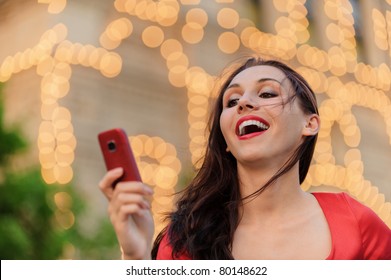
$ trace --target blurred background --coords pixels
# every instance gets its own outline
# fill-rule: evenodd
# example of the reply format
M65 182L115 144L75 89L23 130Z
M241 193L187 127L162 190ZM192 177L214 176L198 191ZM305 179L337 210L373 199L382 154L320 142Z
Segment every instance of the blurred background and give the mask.
M98 189L98 183L106 171L97 141L97 133L115 127L122 127L128 134L144 181L156 190L152 205L157 233L164 226L163 213L172 209L175 192L185 187L194 174L205 147L206 123L215 88L223 69L236 59L256 54L288 63L308 80L317 94L322 124L315 156L303 189L310 191L346 192L370 207L391 227L391 0L212 0L208 1L192 0L0 0L0 259L119 259L121 254L107 216L107 202Z

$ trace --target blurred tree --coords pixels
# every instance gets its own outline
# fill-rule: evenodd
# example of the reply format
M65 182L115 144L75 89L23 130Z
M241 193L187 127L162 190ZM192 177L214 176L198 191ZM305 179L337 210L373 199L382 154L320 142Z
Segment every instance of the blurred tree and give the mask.
M68 227L63 225L56 217L61 216L61 210L57 206L54 198L56 193L62 193L71 198L70 210L78 222L78 215L82 212L84 203L71 185L47 185L42 179L39 167L24 168L22 169L12 165L13 157L26 151L28 145L21 135L20 129L16 127L6 127L4 120L4 111L2 99L2 86L0 82L0 259L55 259L70 258L93 259L110 259L119 257L119 250L114 232L107 219L102 222L94 236L84 236L79 230L76 223Z

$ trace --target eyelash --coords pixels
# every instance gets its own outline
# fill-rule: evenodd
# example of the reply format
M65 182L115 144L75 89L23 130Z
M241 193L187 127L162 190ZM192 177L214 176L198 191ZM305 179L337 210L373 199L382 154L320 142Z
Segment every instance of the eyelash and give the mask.
M232 99L228 100L227 107L229 108L233 107L237 105L237 101L240 99L237 98Z
M276 97L278 95L272 92L261 92L258 96L261 98L267 99ZM239 99L240 98L235 98L228 100L227 105L228 109L229 108L236 106Z

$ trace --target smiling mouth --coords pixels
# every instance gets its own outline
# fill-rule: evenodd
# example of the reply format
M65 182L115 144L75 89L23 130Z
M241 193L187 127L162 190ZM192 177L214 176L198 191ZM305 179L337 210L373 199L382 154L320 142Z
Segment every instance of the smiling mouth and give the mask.
M252 120L246 120L241 123L238 128L238 135L241 136L248 135L254 133L262 132L268 129L269 129L269 125L265 125L267 124L261 122L261 121L250 119Z

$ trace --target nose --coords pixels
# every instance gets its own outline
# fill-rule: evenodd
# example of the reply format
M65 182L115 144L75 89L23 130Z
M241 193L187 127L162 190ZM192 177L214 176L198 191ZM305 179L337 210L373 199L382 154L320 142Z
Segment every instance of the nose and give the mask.
M247 110L254 110L258 108L258 106L254 100L249 96L246 94L242 95L238 101L238 111L239 113L244 111Z

